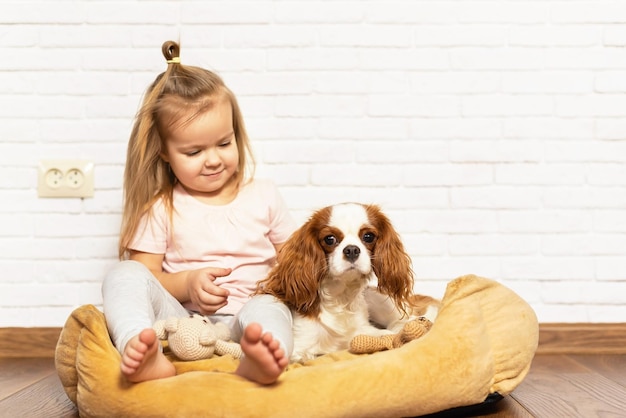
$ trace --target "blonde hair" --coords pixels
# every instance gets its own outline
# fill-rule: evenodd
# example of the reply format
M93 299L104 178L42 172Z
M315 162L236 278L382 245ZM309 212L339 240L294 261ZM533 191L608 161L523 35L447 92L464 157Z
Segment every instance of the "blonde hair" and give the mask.
M166 161L161 158L165 151L164 139L170 129L189 122L222 100L230 102L232 112L233 128L239 153L239 161L235 181L239 184L253 177L254 161L241 112L234 94L225 85L220 76L208 70L193 66L183 66L180 62L180 46L171 40L162 45L162 52L168 64L167 70L159 75L146 91L142 105L136 117L129 141L124 176L124 201L122 223L119 244L119 258L124 260L128 255L129 245L137 232L142 217L151 213L151 208L157 200L162 199L171 221L174 209L172 196L177 180Z

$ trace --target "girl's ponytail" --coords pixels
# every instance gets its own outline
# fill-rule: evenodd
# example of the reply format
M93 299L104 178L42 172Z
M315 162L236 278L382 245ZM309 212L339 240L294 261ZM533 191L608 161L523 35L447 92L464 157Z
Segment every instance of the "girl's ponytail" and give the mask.
M180 64L180 47L176 42L172 41L165 41L162 46L162 52L168 64Z

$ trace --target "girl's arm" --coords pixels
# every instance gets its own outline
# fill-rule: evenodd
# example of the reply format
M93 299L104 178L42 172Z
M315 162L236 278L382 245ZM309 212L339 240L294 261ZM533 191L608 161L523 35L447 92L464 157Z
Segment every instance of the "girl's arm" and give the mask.
M226 276L231 273L231 269L210 267L196 270L188 270L175 273L167 273L162 270L163 254L157 254L135 251L131 251L130 258L132 260L140 262L146 266L168 292L174 296L181 303L192 301L195 304L202 314L209 315L214 313L227 304L227 300L229 293L227 289L223 289L214 283L215 278Z
M130 259L144 264L152 273L166 290L176 298L179 302L183 303L189 301L187 282L187 277L188 272L184 271L176 273L167 273L162 270L162 265L164 258L164 254L157 254L134 251L130 251Z

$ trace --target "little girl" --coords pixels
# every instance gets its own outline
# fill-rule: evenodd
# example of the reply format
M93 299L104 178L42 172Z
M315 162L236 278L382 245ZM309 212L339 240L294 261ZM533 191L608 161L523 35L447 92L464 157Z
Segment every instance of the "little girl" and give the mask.
M176 375L175 367L166 359L152 326L156 320L184 316L197 312L229 325L234 339L240 342L244 355L235 374L262 384L273 384L286 367L293 348L291 313L287 307L269 295L250 296L275 262L276 255L296 226L275 186L267 181L252 180L252 173L246 176L246 170L253 162L243 120L235 97L217 74L201 68L180 65L179 45L169 40L161 48L169 66L148 88L129 140L124 181L124 207L119 249L120 262L106 276L103 283L103 305L109 331L115 345L122 355L121 368L123 374L131 383Z

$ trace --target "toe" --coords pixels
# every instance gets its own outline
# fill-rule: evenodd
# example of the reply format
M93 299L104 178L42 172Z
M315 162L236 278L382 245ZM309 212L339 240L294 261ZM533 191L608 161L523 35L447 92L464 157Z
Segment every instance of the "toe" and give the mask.
M261 340L262 336L262 329L260 325L256 323L251 323L245 328L244 333L244 338L250 342L255 343Z

